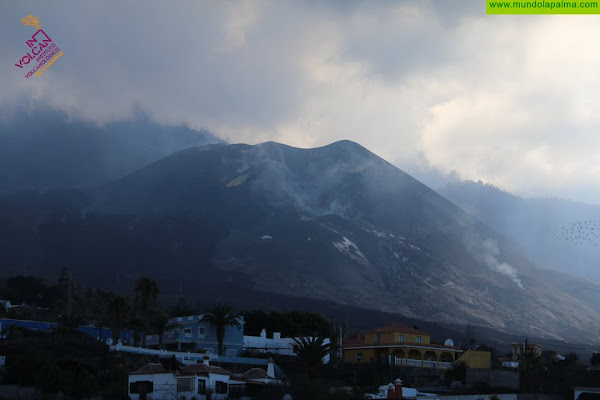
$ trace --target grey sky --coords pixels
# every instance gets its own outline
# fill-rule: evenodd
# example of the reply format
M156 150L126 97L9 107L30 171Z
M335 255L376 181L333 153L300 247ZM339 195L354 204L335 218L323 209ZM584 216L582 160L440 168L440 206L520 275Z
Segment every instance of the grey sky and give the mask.
M414 175L438 182L445 173L460 179L484 180L521 195L565 197L600 204L600 73L600 54L595 51L600 33L600 16L486 16L484 0L396 1L153 1L1 1L0 6L1 40L0 108L5 114L17 103L34 99L66 111L75 119L91 119L99 123L129 117L138 108L160 123L183 123L195 128L205 128L232 142L258 143L269 139L306 148L342 139L354 140ZM20 19L30 13L40 18L43 27L65 54L39 78L25 79L23 71L13 65L29 50L25 42L36 29L21 24Z

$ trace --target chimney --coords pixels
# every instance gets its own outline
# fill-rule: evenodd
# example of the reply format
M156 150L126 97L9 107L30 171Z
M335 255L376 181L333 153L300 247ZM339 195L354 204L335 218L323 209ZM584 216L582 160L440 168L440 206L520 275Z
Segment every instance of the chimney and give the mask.
M395 388L393 384L391 382L387 387L387 399L394 399L395 397Z
M274 366L274 362L272 358L269 358L268 361L267 373L267 377L271 378L275 378Z
M207 354L205 354L203 358L203 364L208 366L210 365L209 360L210 360L210 356Z
M398 378L393 382L395 389L395 399L402 399L403 397L402 386L403 382Z
M273 339L280 339L281 337L281 332L273 332Z
M260 332L260 337L262 338L266 338L266 329L262 329L261 334Z

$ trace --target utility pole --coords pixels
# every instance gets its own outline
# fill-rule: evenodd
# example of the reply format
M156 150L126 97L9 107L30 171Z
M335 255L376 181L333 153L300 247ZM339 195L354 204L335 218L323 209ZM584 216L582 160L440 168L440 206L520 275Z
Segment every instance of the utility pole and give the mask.
M495 365L498 361L498 355L496 347L496 341L494 338L493 343L493 350L492 357L493 355L492 362L492 366L491 364L492 370L495 370Z
M339 357L342 362L344 358L343 355L343 327L340 327L339 334Z
M70 270L69 271L69 276L68 274L69 279L68 294L67 313L67 317L69 317L70 319L72 312L72 274Z

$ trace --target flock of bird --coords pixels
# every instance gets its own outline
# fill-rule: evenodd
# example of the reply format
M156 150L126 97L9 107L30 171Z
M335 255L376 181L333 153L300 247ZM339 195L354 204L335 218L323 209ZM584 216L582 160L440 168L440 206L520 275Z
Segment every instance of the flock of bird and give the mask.
M564 226L557 228L553 233L553 237L559 240L562 240L570 242L576 245L591 245L598 246L600 239L600 222L593 220L585 220L583 221L576 221Z

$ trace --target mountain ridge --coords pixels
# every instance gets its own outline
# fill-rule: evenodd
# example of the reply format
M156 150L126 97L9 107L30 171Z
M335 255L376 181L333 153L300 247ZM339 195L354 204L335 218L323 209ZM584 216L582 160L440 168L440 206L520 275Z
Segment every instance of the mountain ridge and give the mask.
M447 323L473 323L502 330L560 339L591 340L588 333L598 330L598 309L589 302L597 288L590 286L591 297L584 301L561 289L555 280L544 280L538 267L505 238L425 185L356 143L345 141L314 149L299 149L272 142L258 145L212 145L189 148L170 155L109 184L79 194L83 198L31 224L19 241L50 266L65 262L83 269L90 280L103 281L116 269L131 275L149 274L159 279L187 279L205 275L208 284L227 289L227 283L215 278L218 271L249 276L248 287L268 293L309 297ZM5 250L16 260L23 257L6 246ZM15 209L16 205L5 201L0 209ZM0 227L8 217L0 212ZM24 208L23 215L31 215L32 211Z

